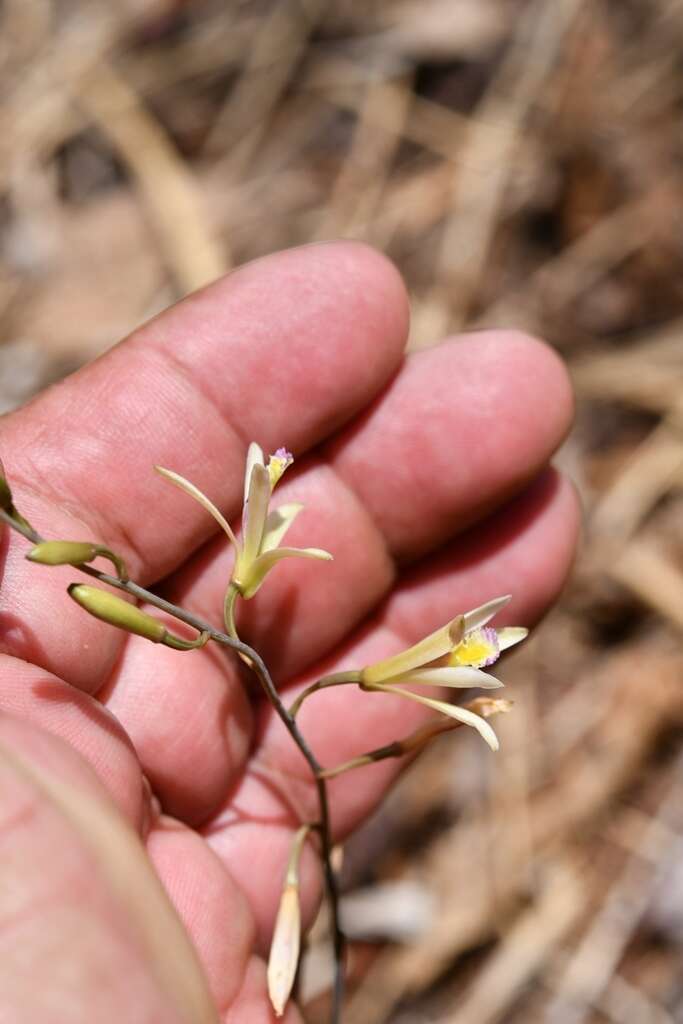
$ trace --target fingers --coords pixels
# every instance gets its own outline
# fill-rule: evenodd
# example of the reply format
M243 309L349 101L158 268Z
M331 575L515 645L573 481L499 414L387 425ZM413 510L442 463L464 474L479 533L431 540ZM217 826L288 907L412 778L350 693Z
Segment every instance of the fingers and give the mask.
M355 429L342 433L329 444L328 453L336 472L356 494L379 527L393 555L402 560L423 554L485 515L537 475L564 438L572 422L573 398L567 370L551 348L531 337L514 331L481 331L457 338L415 357Z
M146 844L149 856L200 957L214 1001L220 1014L228 1009L238 998L253 948L254 924L244 896L230 878L225 868L199 835L169 818L161 817L150 831ZM265 1000L265 989L260 996Z
M230 652L214 645L182 654L160 645L154 647L141 638L133 637L126 645L115 671L99 695L111 714L124 725L148 777L166 812L194 825L204 821L222 802L244 767L249 751L252 733L252 709L236 661Z
M410 359L367 417L343 430L329 451L330 464L312 455L277 488L281 501L302 501L306 506L288 535L294 545L317 545L335 553L332 564L290 560L277 567L255 599L241 606L239 632L263 654L276 679L283 680L330 652L386 595L395 578L394 558L430 550L501 497L500 501L536 472L567 431L573 405L565 371L547 347L528 337L498 333L467 336ZM193 824L206 819L233 785L248 738L240 733L242 686L223 658L164 655L141 641L132 641L120 661L108 703L133 738L145 768L168 810ZM218 540L207 546L169 588L173 599L214 621L219 612L233 554ZM539 409L538 390L549 405ZM238 717L228 718L225 709L236 709ZM469 431L475 441L463 443ZM389 458L383 456L385 438Z
M0 654L0 712L15 716L65 741L73 751L82 757L96 773L123 814L136 830L142 829L148 810L148 800L140 772L139 762L129 739L118 721L97 701L35 665Z
M214 524L202 509L151 471L156 462L187 475L231 515L240 505L244 455L248 441L257 438L266 448L284 444L300 454L362 408L390 378L401 361L407 322L405 294L397 272L381 257L360 244L340 243L290 251L250 264L164 313L111 352L3 422L0 447L16 492L17 504L39 530L53 536L101 540L120 550L134 575L150 581L168 572L213 532ZM62 590L74 571L40 571L24 563L25 544L13 537L5 569L6 613L12 626L4 635L5 650L59 672L71 683L94 692L109 672L120 648L112 631L88 624L92 631L84 631L82 613L65 603ZM78 640L88 632L94 642L78 649Z
M124 1020L151 1019L208 1024L216 1019L207 988L192 949L139 844L83 762L60 741L5 716L0 721L0 811L3 845L3 884L0 890L0 984L3 994L3 1009L15 1020L67 1019L75 1022L95 1020L107 1024Z
M148 853L199 954L221 1021L237 1024L272 1024L273 1014L267 994L265 964L253 954L254 922L245 898L228 874L224 866L200 836L169 818L161 817L151 830L147 842ZM290 1002L283 1017L286 1024L300 1024L301 1017Z
M495 516L464 534L445 551L405 576L394 594L380 609L377 617L335 652L334 657L306 672L306 681L339 669L357 668L400 650L443 623L456 612L476 605L478 601L509 590L515 597L500 621L531 625L558 593L570 566L578 528L578 504L572 487L552 475L546 475ZM230 794L230 802L205 829L209 841L247 895L256 919L260 941L266 943L272 923L272 906L275 869L269 871L264 857L279 865L291 841L292 827L317 815L316 799L307 768L278 721L264 707L260 746L240 786ZM404 699L384 694L364 694L352 685L319 693L304 704L297 721L323 765L331 766L409 733L429 713ZM329 786L336 839L341 839L372 811L401 767L400 761L387 760L336 778ZM261 881L256 885L249 867L259 857ZM498 675L505 679L504 663ZM481 756L494 756L483 748ZM452 742L463 741L459 733Z
M533 625L559 593L572 563L579 523L579 507L573 487L550 470L517 499L481 526L471 529L438 556L408 574L380 610L374 621L337 652L329 672L341 667L361 667L408 646L455 615L501 593L512 593L511 603L496 617L496 624ZM421 709L400 698L384 694L361 694L352 686L317 695L303 706L298 721L316 753L327 767L342 762L368 748L386 743L410 731L422 716ZM370 769L361 784L350 775L335 782L335 822L342 835L354 827L382 796L388 778ZM269 724L261 749L267 764L281 766L286 773L299 772L298 760L267 711ZM505 681L505 660L492 670ZM398 762L387 762L389 777L399 768ZM372 782L373 776L381 780L376 787Z
M162 314L114 350L15 416L2 434L11 443L20 442L22 458L11 463L15 479L28 479L60 504L65 503L108 540L124 546L135 570L148 579L163 575L209 533L212 525L201 510L149 472L155 463L172 466L212 494L218 505L236 513L241 492L243 460L248 440L257 439L267 447L283 443L301 453L366 404L397 368L405 341L406 311L403 289L395 269L373 251L359 245L342 243L292 250L249 264Z
M572 414L572 395L565 368L547 346L529 337L501 332L486 332L462 337L411 358L368 414L341 432L320 458L311 458L280 485L279 501L301 501L306 506L288 535L293 544L313 544L330 550L336 558L332 564L285 562L274 571L257 597L243 606L239 632L260 651L279 679L291 675L333 647L387 592L394 579L393 561L430 551L518 491L541 470L568 430ZM220 606L233 555L220 540L173 587L173 597L211 617Z

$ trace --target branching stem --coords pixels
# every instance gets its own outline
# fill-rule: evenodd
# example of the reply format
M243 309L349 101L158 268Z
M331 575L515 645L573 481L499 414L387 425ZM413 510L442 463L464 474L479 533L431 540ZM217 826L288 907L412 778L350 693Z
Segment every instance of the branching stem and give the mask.
M333 988L331 1024L340 1024L344 987L344 960L345 940L339 920L339 894L336 877L332 864L332 837L328 795L322 768L299 729L293 717L282 702L265 663L258 652L237 638L234 619L234 603L238 592L233 588L229 588L224 607L227 633L218 630L197 616L155 594L130 580L123 580L86 564L73 567L85 574L157 608L203 633L218 643L235 651L255 673L268 700L308 764L315 782L319 806L320 818L318 829L321 841L321 856L330 908L335 964L335 975ZM0 519L34 545L43 543L45 539L22 518L15 518L4 509L0 509Z
M359 684L361 681L361 672L357 670L352 670L348 671L341 671L321 678L301 692L289 708L289 713L292 718L295 718L301 706L306 699L314 693L327 688L343 685L352 684Z

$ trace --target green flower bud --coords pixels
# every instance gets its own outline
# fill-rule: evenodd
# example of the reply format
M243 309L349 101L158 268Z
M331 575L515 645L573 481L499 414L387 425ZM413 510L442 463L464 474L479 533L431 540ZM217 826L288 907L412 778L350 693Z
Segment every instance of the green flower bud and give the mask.
M202 631L194 640L187 640L170 633L161 621L146 613L134 605L110 593L89 585L72 583L68 588L68 593L78 604L95 617L114 626L157 643L161 643L176 650L183 651L197 649L205 645L210 640L210 632Z
M88 585L73 583L68 588L68 593L78 604L95 617L112 625L157 643L164 641L168 632L162 622L144 612L135 606L110 593Z
M89 542L59 541L45 541L34 547L25 557L30 561L46 565L54 566L67 564L80 565L91 562L98 556L104 557L112 562L121 581L127 582L129 577L123 559L106 547Z
M92 561L98 555L98 549L95 544L86 542L62 541L48 541L39 544L30 550L25 557L30 561L46 565L54 566L68 564L78 565Z

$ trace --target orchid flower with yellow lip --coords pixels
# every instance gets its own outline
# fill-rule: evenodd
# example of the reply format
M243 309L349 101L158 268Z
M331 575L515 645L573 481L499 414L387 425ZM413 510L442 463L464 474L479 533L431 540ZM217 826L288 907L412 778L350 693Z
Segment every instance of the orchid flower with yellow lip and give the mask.
M274 487L293 460L292 455L283 448L278 449L266 464L263 452L256 443L251 443L248 450L245 475L241 543L236 537L226 519L213 503L194 485L177 473L161 467L155 467L160 474L198 501L213 517L228 537L235 550L235 562L231 579L232 586L245 598L251 598L261 586L267 573L284 557L298 557L331 560L333 556L322 549L283 547L278 546L303 506L299 503L289 503L269 512L268 506Z
M393 693L415 701L475 728L494 751L498 749L498 740L491 726L479 715L470 710L403 689L403 685L423 685L459 688L465 687L498 688L503 685L497 678L481 670L497 660L501 652L524 639L529 631L521 627L492 628L487 624L511 600L509 595L493 600L454 619L405 651L362 669L360 685L365 690Z

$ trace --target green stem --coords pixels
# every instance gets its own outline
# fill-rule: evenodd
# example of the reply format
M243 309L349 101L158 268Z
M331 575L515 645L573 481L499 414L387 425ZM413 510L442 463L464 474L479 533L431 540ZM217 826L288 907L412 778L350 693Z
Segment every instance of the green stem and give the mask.
M236 600L239 595L239 591L235 583L231 581L226 592L224 600L224 621L226 632L235 639L238 639L235 621L235 606Z
M98 555L111 561L115 568L119 579L123 582L127 582L129 579L127 568L122 558L114 552L103 546L98 545L96 550Z
M200 648L206 645L211 637L209 632L203 631L195 640L186 640L176 636L167 631L162 641L164 645L180 651L186 651Z
M362 674L360 670L350 670L331 674L320 679L302 691L289 708L289 714L295 719L301 706L306 699L314 693L326 688L343 685L352 684L358 684L361 682Z

